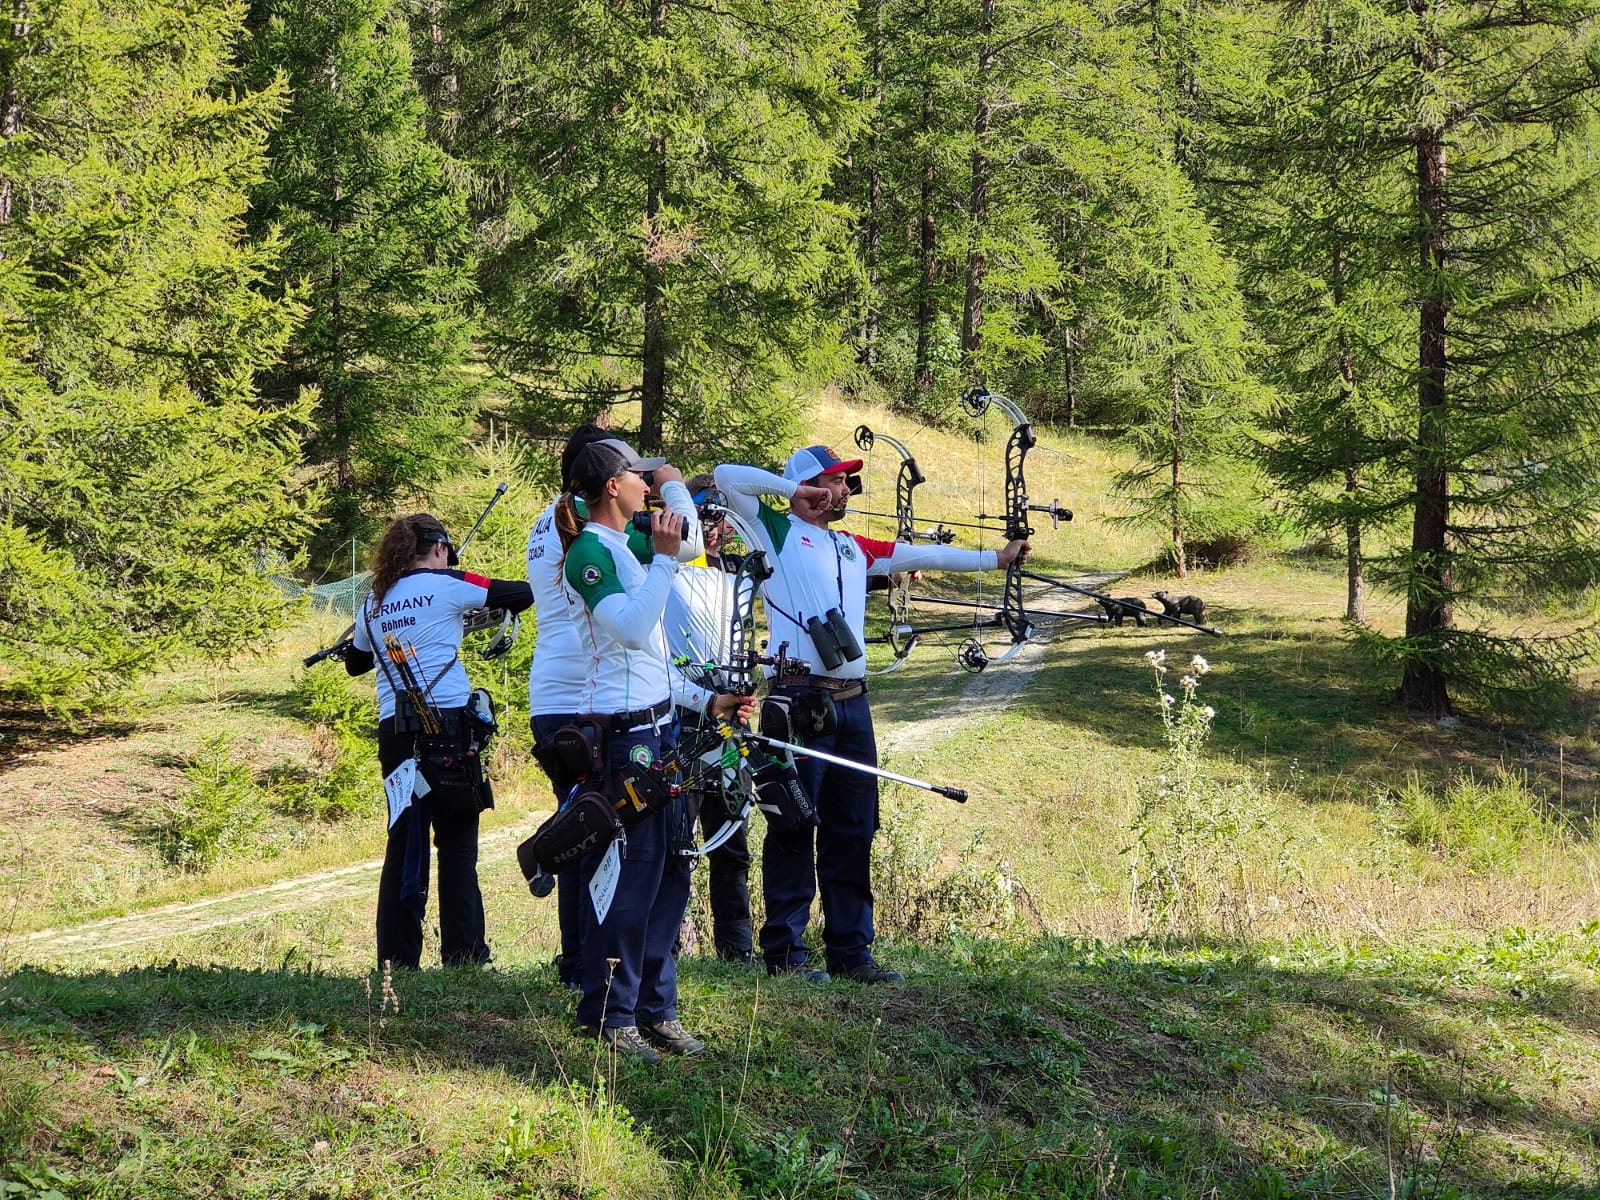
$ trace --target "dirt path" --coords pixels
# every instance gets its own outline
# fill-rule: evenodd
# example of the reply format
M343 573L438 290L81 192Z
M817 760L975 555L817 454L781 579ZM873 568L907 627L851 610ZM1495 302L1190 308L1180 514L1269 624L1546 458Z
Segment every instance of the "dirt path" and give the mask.
M1002 712L1020 697L1033 678L1033 669L1045 658L1048 646L1068 622L1052 621L1039 624L1034 636L1008 662L972 675L961 693L962 704L951 704L949 714L901 723L879 735L880 755L895 755L929 748L946 739L955 728L968 719L962 710L978 706L989 712ZM1098 609L1085 597L1059 588L1028 598L1027 607L1029 612L1052 613ZM1127 572L1109 572L1066 581L1082 588L1101 589Z
M13 942L27 958L27 948L48 947L51 958L98 953L180 938L253 921L272 914L305 910L349 901L367 903L375 892L382 861L377 859L220 896L171 904L135 914L39 930L14 936ZM1034 637L1007 663L969 676L962 690L963 698L990 711L1004 710L1025 691L1061 623L1043 623ZM881 753L893 755L932 746L965 718L955 715L906 722L886 731L880 739ZM1029 611L1060 612L1083 609L1088 603L1084 597L1058 590L1029 598ZM1116 573L1072 580L1082 587L1099 588L1119 577Z

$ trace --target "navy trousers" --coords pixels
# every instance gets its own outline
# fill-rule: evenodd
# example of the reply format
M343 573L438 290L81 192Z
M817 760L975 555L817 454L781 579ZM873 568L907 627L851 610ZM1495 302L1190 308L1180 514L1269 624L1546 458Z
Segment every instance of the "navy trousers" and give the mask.
M557 962L558 977L564 986L580 983L581 940L580 895L576 867L557 874L557 912L560 941L560 953ZM535 746L545 745L557 729L572 723L579 714L535 714L530 719ZM552 785L558 806L567 798L562 790L552 779Z
M597 920L589 888L605 852L600 850L580 858L577 868L581 934L581 997L576 1011L581 1025L619 1027L673 1020L677 1017L677 988L673 950L689 898L691 859L672 851L684 819L681 799L645 817L627 832L617 887L604 923ZM659 733L648 729L611 735L607 762L616 771L643 747L654 761L672 746L670 726L663 725Z
M870 871L872 841L879 824L878 778L810 758L795 756L799 779L818 809L819 827L790 832L769 827L763 843L763 890L767 915L759 937L765 961L775 967L796 966L810 961L810 952L803 940L813 900L820 889L828 969L839 972L869 961L875 936ZM877 756L869 699L863 695L836 704L839 724L833 733L807 740L815 749L875 767Z

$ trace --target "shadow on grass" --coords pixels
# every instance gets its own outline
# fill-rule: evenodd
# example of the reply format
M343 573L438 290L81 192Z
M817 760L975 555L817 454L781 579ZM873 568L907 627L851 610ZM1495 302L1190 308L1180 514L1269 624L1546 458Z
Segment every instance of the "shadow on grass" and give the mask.
M1034 944L976 943L896 950L912 981L903 991L779 983L702 959L684 964L684 1016L712 1042L706 1060L617 1069L608 1087L648 1128L662 1152L691 1166L713 1164L753 1195L986 1196L1386 1195L1392 1171L1417 1195L1552 1197L1595 1194L1596 993L1541 965L1540 950L1511 942L1453 954L1301 952L1289 962L1209 946L1104 946L1053 940ZM110 1066L127 1078L149 1078L164 1046L191 1032L212 1048L229 1090L245 1095L292 1075L301 1090L338 1092L347 1063L440 1076L482 1072L562 1086L596 1079L594 1046L572 1035L570 1000L545 973L430 971L395 976L400 1011L379 1013L381 986L374 977L172 966L78 975L23 969L0 978L0 1038L15 1064L61 1074L66 1089ZM431 1104L428 1121L448 1140L450 1110ZM133 1103L104 1088L92 1104Z

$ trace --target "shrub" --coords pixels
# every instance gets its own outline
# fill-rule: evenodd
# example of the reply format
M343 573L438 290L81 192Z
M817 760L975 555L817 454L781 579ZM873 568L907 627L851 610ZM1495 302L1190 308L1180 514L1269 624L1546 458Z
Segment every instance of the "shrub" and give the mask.
M1414 773L1398 798L1394 828L1405 841L1449 860L1463 862L1471 871L1507 871L1526 848L1560 841L1567 833L1566 821L1550 812L1544 799L1531 791L1525 774L1503 772L1492 781L1481 780L1470 771L1457 774L1440 796L1425 787Z
M168 862L185 870L203 870L228 854L253 844L265 814L265 797L257 786L253 766L236 755L230 738L220 734L206 742L198 758L186 766L183 773L193 787L187 795L169 802L157 821L157 845Z
M872 876L874 881L875 923L880 934L936 942L962 937L1003 936L1020 930L1023 908L1028 902L1024 889L1005 861L997 861L987 852L984 830L976 831L951 870L943 868L938 836L930 833L926 802L920 798L913 801L885 806L880 834L874 841Z

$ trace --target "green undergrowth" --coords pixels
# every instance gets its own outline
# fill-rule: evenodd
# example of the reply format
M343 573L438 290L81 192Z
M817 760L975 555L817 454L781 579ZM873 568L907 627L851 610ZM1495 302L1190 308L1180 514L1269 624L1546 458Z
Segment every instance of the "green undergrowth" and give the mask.
M75 974L24 968L0 979L0 1165L10 1195L426 1196L827 1197L1594 1196L1600 1181L1594 1112L1600 1107L1600 923L1559 935L1509 932L1475 944L1327 945L959 939L887 950L910 977L905 989L814 988L695 958L682 969L683 1016L711 1042L707 1058L647 1068L612 1061L572 1034L570 1001L544 969L403 973L392 980L306 968L262 970L176 965Z

